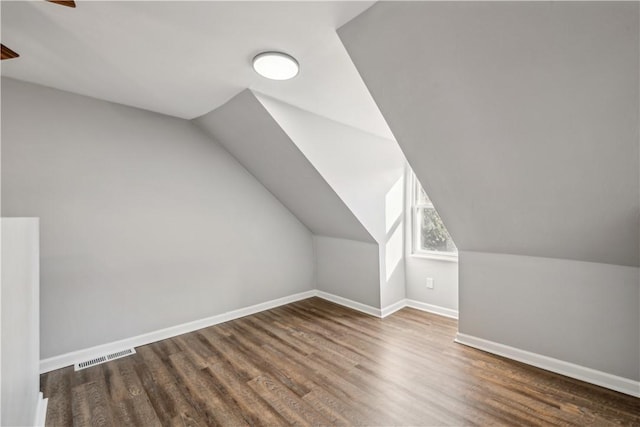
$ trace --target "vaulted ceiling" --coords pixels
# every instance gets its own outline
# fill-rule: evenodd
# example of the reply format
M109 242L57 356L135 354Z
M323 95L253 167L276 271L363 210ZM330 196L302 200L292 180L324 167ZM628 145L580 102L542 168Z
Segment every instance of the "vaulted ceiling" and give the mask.
M638 62L638 3L514 2L378 2L281 2L79 2L75 10L42 1L2 1L2 43L21 53L21 58L2 61L2 75L191 120L221 107L215 132L230 141L248 131L243 124L264 119L264 129L273 129L273 141L286 140L286 135L272 123L248 89L346 125L386 138L396 139L462 250L550 257L636 266L640 259L639 103ZM263 50L283 50L295 56L302 66L299 76L289 82L268 81L255 74L250 65L253 56ZM228 149L243 157L240 141ZM353 238L371 239L364 229Z
M313 165L285 132L270 113L251 91L246 90L216 110L197 119L195 123L214 139L220 143L305 225L315 234L369 242L374 242L373 238Z
M338 30L344 44L411 165L439 211L460 250L525 255L637 266L640 259L639 106L639 4L635 2L380 2Z
M372 5L371 1L337 2L112 1L78 1L75 10L43 1L2 1L2 43L20 53L20 58L2 62L2 75L59 89L187 119L198 117L218 107L245 89L250 88L317 114L387 138L391 137L390 131L336 34L336 29ZM250 66L253 57L263 50L282 50L296 57L301 65L300 74L290 82L270 81L257 75Z

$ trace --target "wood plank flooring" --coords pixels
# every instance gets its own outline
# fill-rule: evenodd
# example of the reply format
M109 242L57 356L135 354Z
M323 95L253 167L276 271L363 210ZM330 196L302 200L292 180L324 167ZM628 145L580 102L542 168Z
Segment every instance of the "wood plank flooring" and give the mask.
M102 426L315 425L417 426L506 425L640 425L640 400L453 343L458 323L453 320L407 308L382 320L315 298L306 300L138 348L135 355L76 372L70 367L41 375L41 388L48 400L47 426Z

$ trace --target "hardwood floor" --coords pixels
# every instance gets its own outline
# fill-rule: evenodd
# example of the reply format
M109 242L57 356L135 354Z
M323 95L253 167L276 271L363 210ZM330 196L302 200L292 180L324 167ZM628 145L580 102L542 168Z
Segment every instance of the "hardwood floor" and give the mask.
M428 426L458 425L640 425L640 400L453 343L457 321L406 308L382 320L315 298L306 300L138 348L135 355L76 372L70 367L42 375L41 384L45 397L49 398L47 426L149 426L164 425L187 426L225 425L396 425Z

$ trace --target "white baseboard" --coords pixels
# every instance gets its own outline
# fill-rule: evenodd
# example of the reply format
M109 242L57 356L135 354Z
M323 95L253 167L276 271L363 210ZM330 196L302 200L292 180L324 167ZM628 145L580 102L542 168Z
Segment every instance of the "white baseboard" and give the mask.
M447 317L457 319L458 311L409 299L403 299L382 309L377 308L319 290L311 290L202 319L117 341L45 359L40 361L40 374L68 366L106 354L113 353L128 348L144 345L267 310L315 296L376 317L383 318L405 307L409 307ZM640 397L640 382L621 377L545 356L464 334L458 333L455 339L456 342L580 380L634 396ZM47 399L42 399L41 392L34 426L43 426L46 415Z
M458 311L443 307L425 303L419 301L408 299L402 299L384 308L380 309L367 305L342 297L322 291L317 291L316 296L343 306L380 318L384 318L406 307L410 307L416 309L434 314L455 319L458 319Z
M40 373L44 373L69 366L107 354L114 353L130 348L148 344L246 316L287 304L316 296L335 303L379 318L383 318L407 306L421 310L449 317L457 318L457 311L452 310L412 300L403 299L387 307L381 309L319 290L311 290L239 309L202 319L124 339L40 360Z
M407 301L406 299L402 299L402 300L381 309L381 318L384 318L406 307L407 305Z
M451 309L418 301L409 299L406 299L406 306L412 308L454 319L458 319L458 311Z
M380 310L381 315L379 317L384 318L406 307L412 308L438 315L455 319L458 319L458 311L451 309L426 303L410 299L403 299Z
M322 291L317 290L315 296L358 311L377 317L381 317L381 310L377 308L361 303L339 296Z
M41 391L38 396L38 403L34 420L33 427L44 427L45 425L48 402L48 399L43 399L43 394Z
M521 362L543 369L613 390L633 396L640 397L640 382L621 377L553 358L512 347L469 335L458 333L455 339L455 342L475 348Z
M71 365L103 355L117 352L129 348L141 346L225 322L243 317L290 303L316 296L316 290L311 290L239 309L202 319L155 331L117 341L80 350L41 360L40 365L40 373L44 373Z

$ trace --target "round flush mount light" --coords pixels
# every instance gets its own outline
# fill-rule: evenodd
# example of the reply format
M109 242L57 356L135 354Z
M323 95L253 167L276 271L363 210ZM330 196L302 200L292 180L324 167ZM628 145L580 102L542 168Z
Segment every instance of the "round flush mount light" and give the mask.
M263 52L254 57L253 62L253 68L257 73L266 78L274 80L287 80L296 76L299 71L299 65L295 58L287 54L280 52Z

